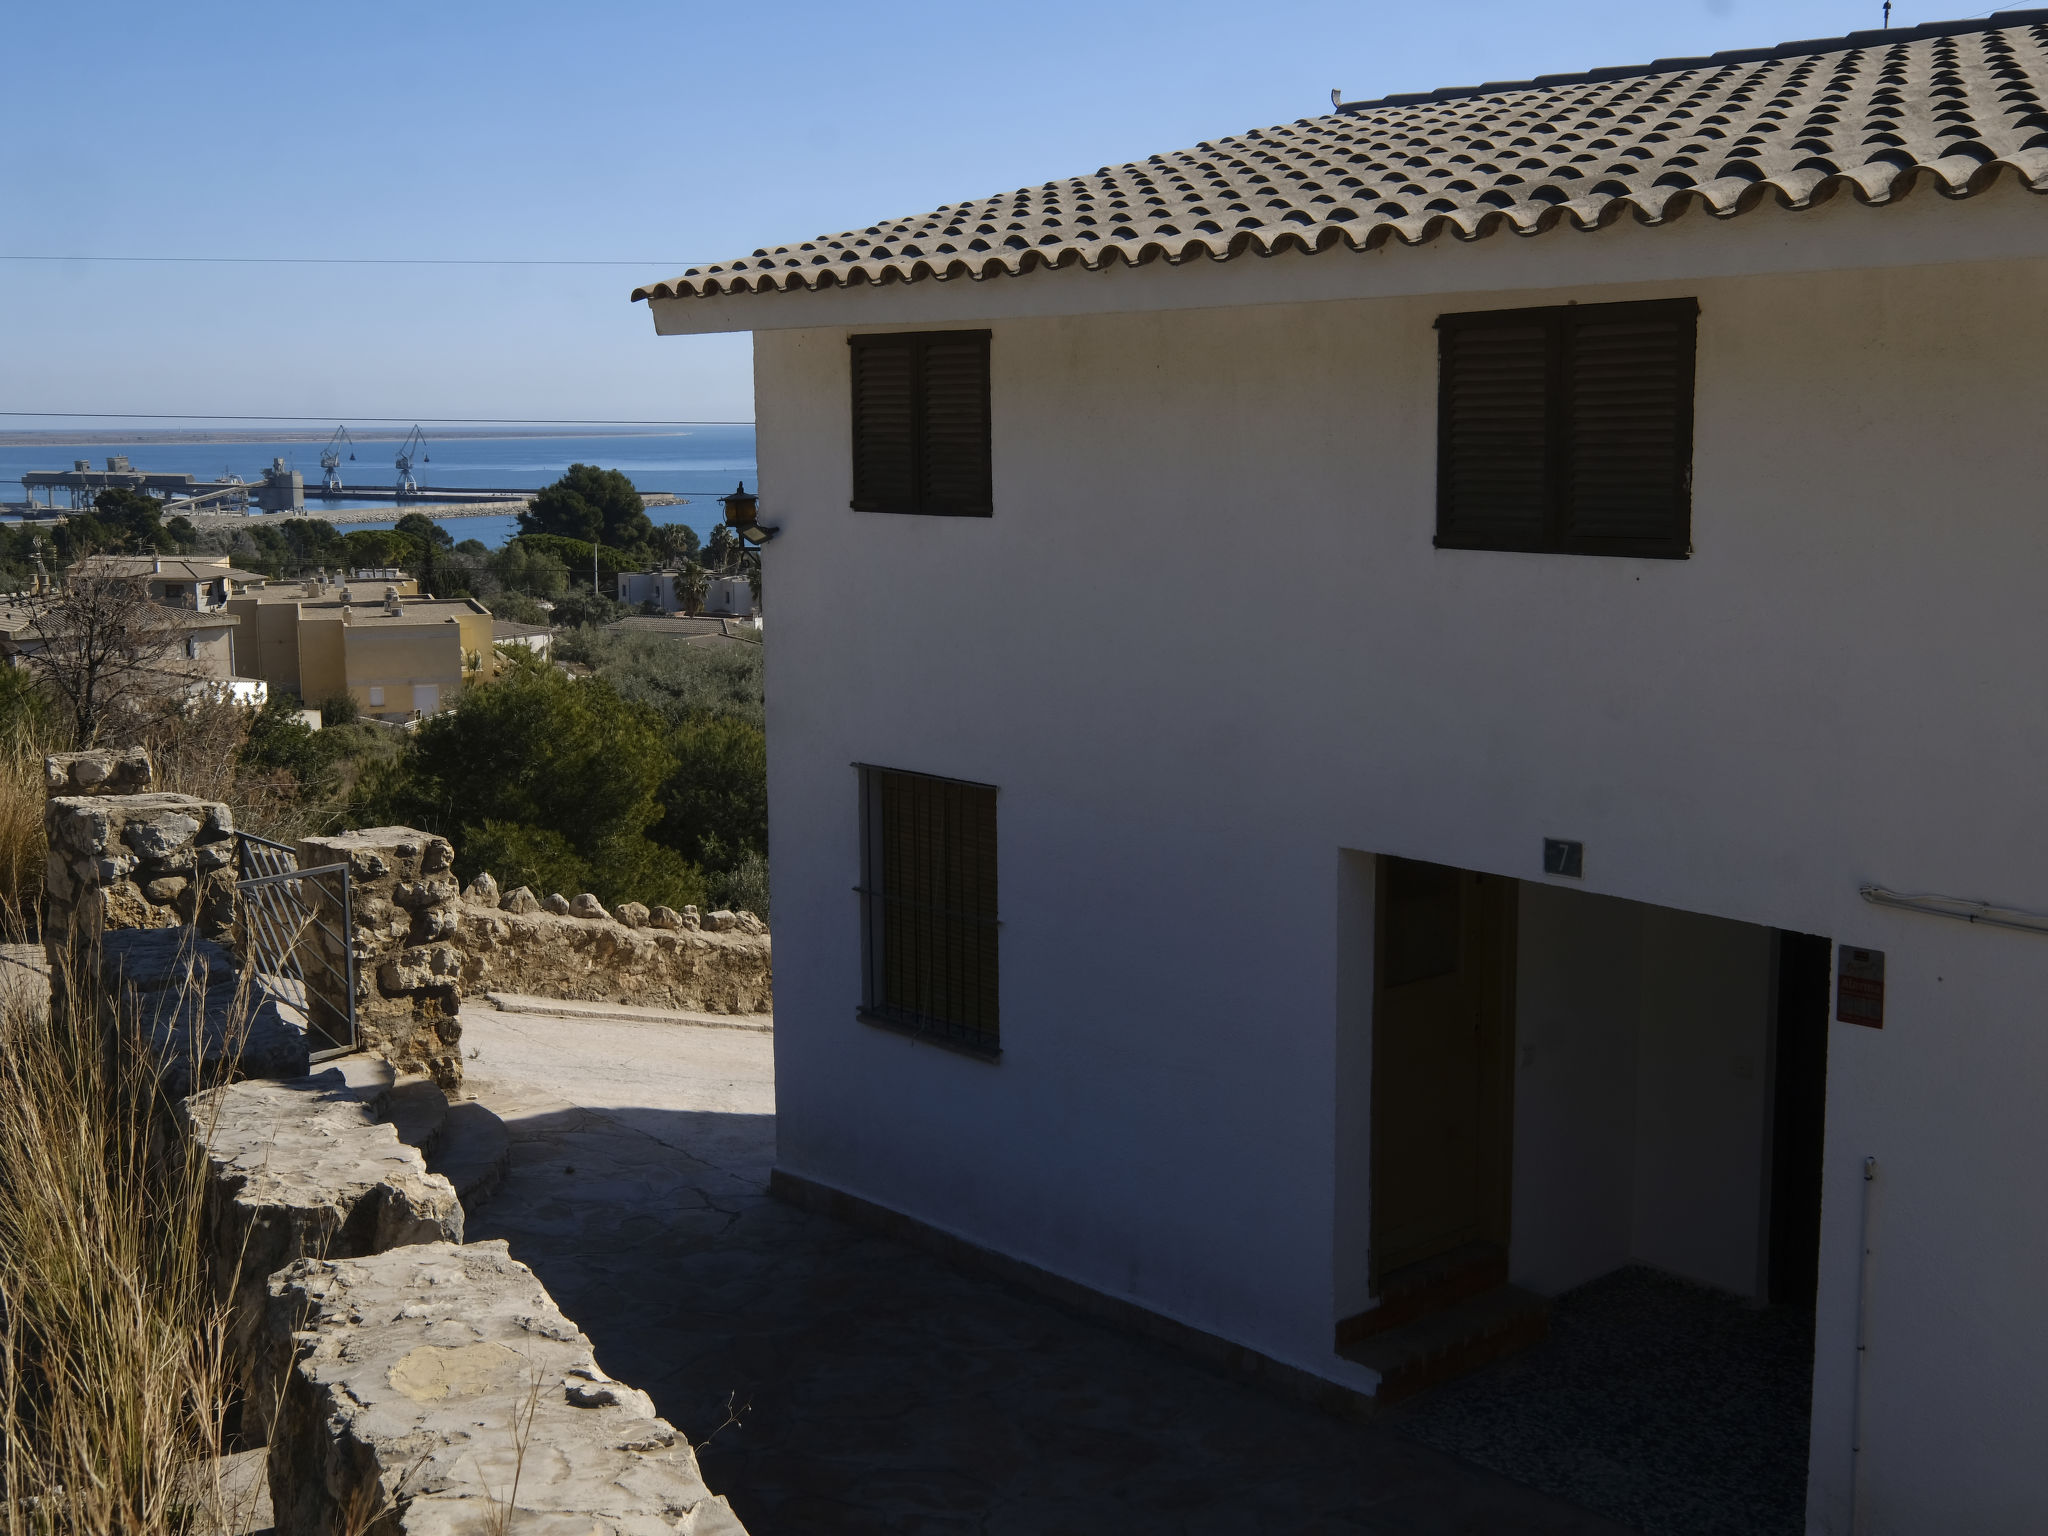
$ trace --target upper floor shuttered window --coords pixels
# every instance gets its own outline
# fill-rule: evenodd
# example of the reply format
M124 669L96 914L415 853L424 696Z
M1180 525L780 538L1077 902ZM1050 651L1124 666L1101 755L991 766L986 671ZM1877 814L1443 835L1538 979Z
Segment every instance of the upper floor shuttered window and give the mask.
M1443 315L1440 320L1438 547L1684 559L1690 552L1690 500L1696 300L1684 299Z
M853 510L949 516L992 516L993 507L990 443L989 331L858 334L849 338L851 356L853 467Z

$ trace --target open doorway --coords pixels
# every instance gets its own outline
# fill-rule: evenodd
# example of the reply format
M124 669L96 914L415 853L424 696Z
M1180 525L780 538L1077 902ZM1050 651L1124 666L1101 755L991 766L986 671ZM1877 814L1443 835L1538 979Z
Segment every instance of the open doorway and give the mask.
M1339 1350L1379 1372L1392 1422L1439 1447L1644 1527L1693 1529L1687 1509L1751 1510L1753 1529L1798 1528L1805 1484L1827 1057L1830 944L1822 938L1574 890L1381 857L1372 867L1372 956L1369 988L1371 1144L1370 1197L1370 1305L1338 1322Z

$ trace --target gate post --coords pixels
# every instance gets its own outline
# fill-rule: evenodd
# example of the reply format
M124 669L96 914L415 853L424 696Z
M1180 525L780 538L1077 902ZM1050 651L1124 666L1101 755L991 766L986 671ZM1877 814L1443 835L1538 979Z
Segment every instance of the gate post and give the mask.
M413 828L383 827L303 839L298 846L301 869L345 863L348 881L309 880L306 894L324 923L340 933L344 903L350 928L357 1039L401 1070L428 1073L445 1091L459 1088L462 1076L459 1012L458 890L453 868L454 849L447 840ZM344 973L346 966L306 967L309 988Z

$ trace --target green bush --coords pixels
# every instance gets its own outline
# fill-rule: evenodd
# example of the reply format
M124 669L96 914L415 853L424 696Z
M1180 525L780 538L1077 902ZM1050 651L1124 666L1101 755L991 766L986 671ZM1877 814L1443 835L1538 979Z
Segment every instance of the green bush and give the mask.
M682 645L667 636L624 633L585 632L565 637L559 649L564 658L587 663L627 697L655 706L670 720L678 722L705 715L735 716L760 725L763 720L763 649L757 644Z
M675 728L671 741L678 765L661 787L665 815L654 835L689 859L708 868L732 868L748 856L765 856L767 847L766 738L759 724L733 715L706 715L687 720Z
M561 833L552 829L490 819L462 829L461 863L470 867L467 878L488 870L506 891L524 885L541 897L557 891L570 896L591 888L591 867Z
M765 921L770 920L769 866L765 857L758 853L748 853L729 871L709 879L709 900L714 908L751 911Z
M610 904L625 900L679 904L702 892L701 876L677 853L651 842L645 834L664 815L659 793L677 765L664 722L655 709L626 699L602 679L571 679L524 653L507 648L511 669L499 682L465 690L455 707L423 723L394 767L366 784L357 813L380 821L404 822L449 836L458 849L458 873L466 881L490 866L487 855L523 860L537 879L570 880ZM511 879L506 869L491 868L502 884Z

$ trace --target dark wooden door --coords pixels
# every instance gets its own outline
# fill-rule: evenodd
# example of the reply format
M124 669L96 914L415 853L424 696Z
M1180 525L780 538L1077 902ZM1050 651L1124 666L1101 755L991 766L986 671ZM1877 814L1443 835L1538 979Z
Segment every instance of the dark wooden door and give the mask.
M1384 856L1379 862L1376 1006L1374 1023L1372 1264L1375 1280L1474 1244L1507 1244L1511 1119L1510 1054L1515 882L1438 865Z

